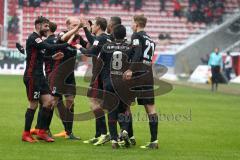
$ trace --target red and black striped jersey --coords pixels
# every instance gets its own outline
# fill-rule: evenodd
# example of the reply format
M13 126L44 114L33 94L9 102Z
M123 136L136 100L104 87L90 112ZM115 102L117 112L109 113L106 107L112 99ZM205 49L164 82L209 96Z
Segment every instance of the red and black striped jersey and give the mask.
M26 42L26 56L27 54L26 61L26 67L25 71L24 76L32 77L33 76L40 76L44 75L43 72L43 64L44 58L48 58L44 55L45 50L44 52L45 49L50 50L56 50L66 48L68 45L68 43L58 44L49 44L41 39L41 36L39 35L35 32L33 32L28 38ZM51 58L50 56L49 58Z

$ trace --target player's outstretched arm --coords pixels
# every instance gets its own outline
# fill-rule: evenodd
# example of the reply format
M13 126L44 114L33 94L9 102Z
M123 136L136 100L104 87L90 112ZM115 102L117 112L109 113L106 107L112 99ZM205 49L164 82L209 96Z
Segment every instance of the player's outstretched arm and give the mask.
M65 55L61 52L58 52L53 55L51 56L44 56L44 59L53 60L59 60L63 58L64 56Z
M99 53L98 49L99 50L96 46L93 46L87 49L82 47L80 47L82 46L78 44L74 46L79 50L81 54L83 54L87 56L97 56L98 52Z
M70 45L68 44L70 43L56 44L50 44L44 41L40 38L36 38L34 41L34 46L36 46L36 48L41 49L54 50L52 51L56 50L60 50L65 48Z
M87 56L98 56L98 54L100 51L102 47L102 44L98 42L100 41L96 40L95 40L92 46L89 48L87 49L80 46L82 45L75 45L75 46L79 51L80 49L81 54L83 54Z

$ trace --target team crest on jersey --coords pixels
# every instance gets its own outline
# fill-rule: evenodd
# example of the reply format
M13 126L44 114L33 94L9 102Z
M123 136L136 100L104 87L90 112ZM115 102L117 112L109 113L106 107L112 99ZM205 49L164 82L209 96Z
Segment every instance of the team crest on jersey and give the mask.
M41 38L37 38L36 40L35 38L36 43L41 43L42 41L42 39Z
M139 39L135 39L134 38L133 43L134 46L139 45Z

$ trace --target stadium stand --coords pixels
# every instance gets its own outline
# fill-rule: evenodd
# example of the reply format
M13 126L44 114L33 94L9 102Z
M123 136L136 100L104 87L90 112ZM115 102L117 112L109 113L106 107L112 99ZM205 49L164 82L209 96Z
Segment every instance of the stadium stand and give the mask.
M0 44L1 44L3 36L3 32L4 20L4 1L0 1Z
M145 0L141 11L134 12L133 9L129 11L123 10L122 6L118 6L112 5L111 7L107 4L102 8L94 4L90 6L90 10L86 16L88 18L93 18L97 16L102 16L108 18L111 16L121 16L124 25L130 26L133 15L143 13L148 16L148 22L147 31L153 38L157 43L159 34L160 33L168 33L171 37L170 42L166 45L158 45L156 50L158 51L175 50L179 45L184 44L187 39L192 35L200 34L202 30L206 29L206 25L203 23L197 23L193 24L187 23L187 18L183 17L182 18L174 17L173 13L174 7L172 1L166 1L165 12L159 12L160 8L159 0ZM71 0L58 0L48 3L42 2L39 8L28 7L24 7L18 14L20 17L20 28L21 28L19 37L21 37L20 40L24 43L27 37L33 30L33 21L37 16L42 15L47 17L54 21L59 25L58 30L63 30L65 25L65 21L66 17L71 16L78 15L73 13L73 5ZM225 5L225 13L232 13L234 9L238 7L238 0L226 0ZM9 15L13 15L18 7L17 0L9 0ZM8 35L9 40L8 47L14 47L15 42L19 40L17 35ZM188 0L181 1L181 6L185 8L188 7ZM84 4L80 4L81 11L83 7L84 9ZM135 1L131 0L131 5Z
M19 16L18 9L18 0L8 0L8 20L12 18L15 15ZM19 42L19 36L21 35L12 32L8 32L8 36L7 34L8 40L8 48L15 48L15 44L18 40ZM22 33L20 30L20 34Z

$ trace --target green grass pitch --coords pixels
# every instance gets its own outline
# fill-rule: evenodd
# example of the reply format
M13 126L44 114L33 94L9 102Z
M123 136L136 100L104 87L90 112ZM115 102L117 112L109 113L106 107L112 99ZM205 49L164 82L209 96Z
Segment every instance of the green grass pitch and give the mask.
M144 112L144 108L140 106L133 106L132 111L134 115L134 131L137 142L137 146L127 149L112 150L110 143L99 147L83 144L82 141L71 141L59 138L53 143L47 143L41 142L34 144L25 143L21 141L21 136L24 124L24 114L28 105L24 85L21 76L5 76L1 75L0 82L0 154L0 160L36 160L40 159L59 160L80 160L84 159L111 160L146 160L150 159L163 160L240 160L240 97L231 95L216 93L212 93L208 90L196 89L178 86L174 86L174 90L165 95L156 98L156 104L158 108L158 112L161 114L159 126L159 138L160 150L144 150L138 149L140 145L145 144L150 138L148 126ZM79 136L84 140L90 138L94 135L95 125L94 120L74 123L74 133ZM85 97L77 96L75 106L76 112L80 113L89 110L89 100ZM54 115L51 127L53 134L63 130L60 120ZM83 80L79 78L77 84L83 84ZM36 113L33 125L34 126L36 122Z

